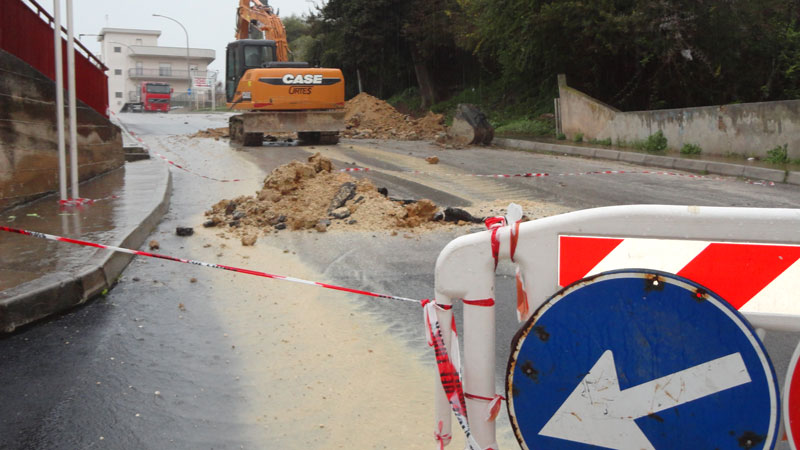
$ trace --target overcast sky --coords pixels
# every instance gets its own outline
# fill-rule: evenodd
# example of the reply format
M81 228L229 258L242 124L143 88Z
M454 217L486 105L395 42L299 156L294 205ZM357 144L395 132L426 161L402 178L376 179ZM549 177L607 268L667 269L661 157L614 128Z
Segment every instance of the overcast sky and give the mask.
M159 46L186 47L186 36L179 25L167 19L152 16L153 13L168 16L182 23L188 33L190 47L212 49L216 51L216 59L208 68L220 71L220 79L224 78L224 60L226 44L235 39L235 17L238 0L73 0L74 33L77 39L79 34L98 34L102 28L136 28L162 31L158 40ZM302 16L313 10L316 4L322 4L321 0L269 0L269 4L279 12L280 17L284 18L293 15ZM96 36L82 36L80 41L95 54L100 56L100 46ZM52 15L54 0L36 0ZM66 0L60 0L62 5L62 24L66 28Z

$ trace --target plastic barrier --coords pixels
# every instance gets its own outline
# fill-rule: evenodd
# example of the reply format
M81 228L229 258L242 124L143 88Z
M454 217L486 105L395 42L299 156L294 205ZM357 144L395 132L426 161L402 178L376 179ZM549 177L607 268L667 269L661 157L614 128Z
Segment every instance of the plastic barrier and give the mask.
M740 291L737 307L757 329L800 332L800 310L795 305L800 286L800 210L650 205L608 207L579 211L519 224L500 224L487 231L461 237L449 243L441 253L436 263L435 286L436 304L451 305L455 299L464 302L463 382L470 428L479 447L497 449L495 423L484 419L488 399L495 398L495 313L494 309L495 269L497 261L512 260L518 266L520 299L518 303L519 320L525 321L551 296L568 283L599 270L630 268L658 270L680 275L721 294ZM451 431L451 413L443 388L436 388L435 419L437 433L448 435ZM453 310L437 310L447 348L453 345L449 338ZM622 245L622 256L641 254L641 258L609 258ZM745 268L746 277L739 271L722 277L728 269Z

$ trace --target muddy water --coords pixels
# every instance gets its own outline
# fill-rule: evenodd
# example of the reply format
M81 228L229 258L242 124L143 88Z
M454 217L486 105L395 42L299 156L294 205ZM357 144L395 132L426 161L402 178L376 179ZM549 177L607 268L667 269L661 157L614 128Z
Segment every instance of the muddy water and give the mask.
M184 373L213 371L220 380L202 387L222 394L209 394L226 416L213 415L207 404L197 404L197 415L209 418L208 430L228 424L241 433L227 443L242 442L245 448L430 448L434 443L432 433L433 363L421 360L432 355L428 348L413 349L387 332L387 326L359 308L359 303L345 293L216 270L197 270L191 266L168 269L172 279L198 278L178 295L185 310L172 310L187 320L199 313L212 315L207 331L208 339L226 351L222 367L200 367L195 356L176 361ZM187 257L311 280L330 281L302 261L315 255L284 252L284 234L260 238L254 247L244 247L236 240L220 237L218 230L201 228L202 212L217 200L255 192L265 173L239 157L239 153L222 142L188 140L182 137L153 137L150 142L168 152L167 156L189 168L220 178L242 178L244 182L224 184L210 182L180 171L174 171L175 194L170 215L154 237L169 248L182 244L180 251ZM269 148L269 159L279 162L299 158L296 148ZM169 233L179 223L194 225L195 236L180 242ZM453 446L463 447L463 440L456 429Z

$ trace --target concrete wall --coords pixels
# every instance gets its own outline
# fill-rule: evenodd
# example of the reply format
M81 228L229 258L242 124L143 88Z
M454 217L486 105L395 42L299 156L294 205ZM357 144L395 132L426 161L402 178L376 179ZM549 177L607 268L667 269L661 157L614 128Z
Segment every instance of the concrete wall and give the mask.
M576 133L583 133L584 140L611 138L614 144L620 141L630 142L645 139L660 129L667 139L669 148L678 150L686 143L698 145L703 149L703 155L738 155L765 158L769 150L779 145L788 145L788 156L792 159L800 159L800 100L738 104L678 109L630 112L622 112L568 86L564 75L559 75L560 112L562 131L569 139L573 139Z
M0 211L10 207L59 190L58 171L58 155L55 98L55 83L17 57L0 50ZM79 101L77 114L79 158L79 176L82 181L124 165L124 155L120 130L101 115ZM69 138L67 121L65 138L67 151Z

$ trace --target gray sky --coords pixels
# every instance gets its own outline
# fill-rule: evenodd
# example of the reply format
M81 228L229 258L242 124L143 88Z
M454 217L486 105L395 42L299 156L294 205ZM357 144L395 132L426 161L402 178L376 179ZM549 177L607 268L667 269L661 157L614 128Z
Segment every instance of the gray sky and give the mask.
M209 70L220 70L220 78L224 78L224 64L225 46L235 38L235 12L238 5L238 0L73 0L74 34L98 34L103 27L124 28L138 28L162 31L159 41L159 46L186 47L186 36L180 26L169 20L151 15L155 13L171 17L183 24L188 33L190 47L214 49L216 53L216 60L209 66ZM281 19L292 15L304 15L313 10L315 4L322 4L322 0L269 0L269 4L278 11ZM100 47L96 36L83 36L80 41L94 53L100 57ZM36 0L52 15L54 0ZM60 0L62 5L62 23L66 28L66 0Z

